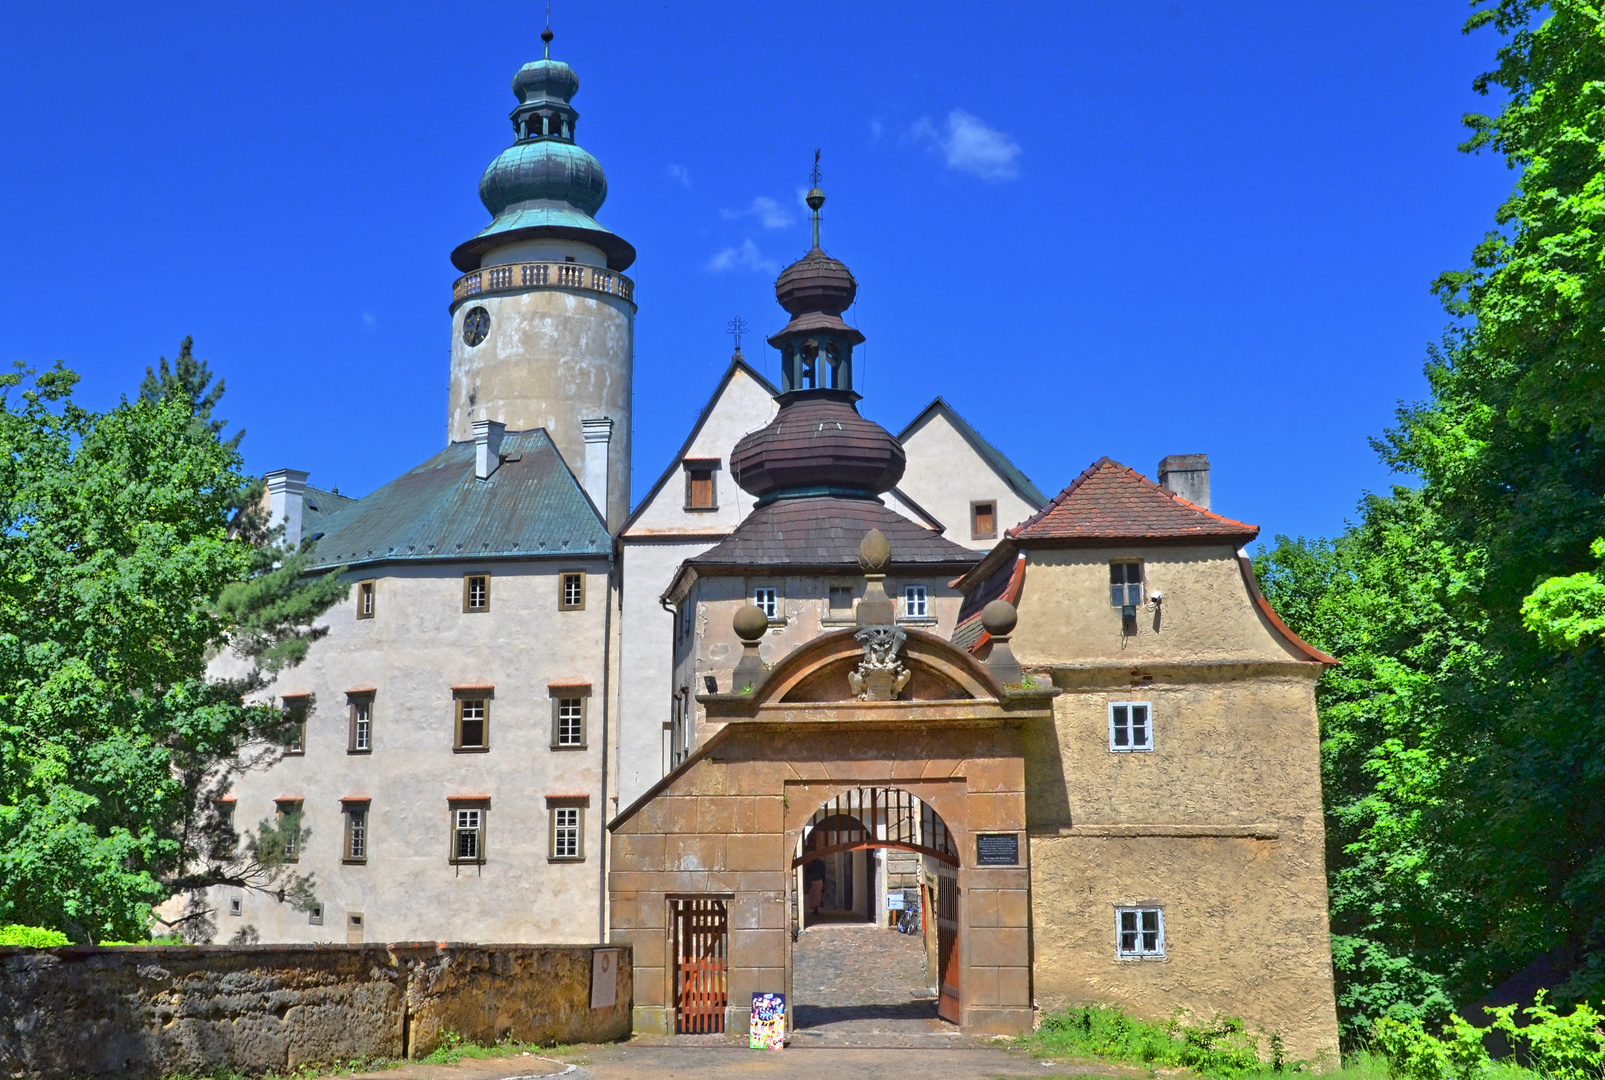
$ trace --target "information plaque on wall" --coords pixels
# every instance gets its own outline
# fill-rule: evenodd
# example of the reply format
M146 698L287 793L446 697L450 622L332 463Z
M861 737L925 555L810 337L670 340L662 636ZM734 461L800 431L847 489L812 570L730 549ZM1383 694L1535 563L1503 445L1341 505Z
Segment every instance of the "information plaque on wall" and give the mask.
M1015 832L1001 834L978 834L976 839L977 845L977 864L981 866L1019 866L1019 835Z

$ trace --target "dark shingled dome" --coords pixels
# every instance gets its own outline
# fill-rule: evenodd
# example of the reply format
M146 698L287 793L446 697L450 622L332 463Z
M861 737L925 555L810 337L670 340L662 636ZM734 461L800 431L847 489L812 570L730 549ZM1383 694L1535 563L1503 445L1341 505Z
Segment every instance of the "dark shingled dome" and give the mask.
M844 264L815 247L801 259L786 268L777 279L775 289L778 302L790 315L796 316L806 312L821 312L838 316L852 304L856 296L857 284L852 274Z
M827 488L844 489L880 494L893 488L902 476L907 461L901 444L883 427L859 415L854 404L858 395L848 390L818 389L792 392L781 396L779 413L768 426L741 439L730 458L732 476L743 489L758 498L789 489Z

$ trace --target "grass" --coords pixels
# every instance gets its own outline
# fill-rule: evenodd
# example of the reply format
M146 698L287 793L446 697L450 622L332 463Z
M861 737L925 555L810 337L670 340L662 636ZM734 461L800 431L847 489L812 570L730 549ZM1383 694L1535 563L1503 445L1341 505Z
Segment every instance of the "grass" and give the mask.
M1158 1070L1187 1070L1214 1080L1236 1080L1261 1074L1305 1071L1305 1064L1286 1060L1278 1035L1252 1036L1239 1019L1217 1016L1209 1025L1189 1025L1176 1018L1162 1023L1138 1020L1117 1009L1100 1006L1082 1006L1046 1015L1037 1031L1021 1040L1021 1046L1041 1055L1088 1057ZM1387 1080L1386 1076L1356 1075L1345 1080ZM1262 1057L1260 1042L1264 1041L1266 1057Z
M447 1031L443 1035L440 1045L420 1062L426 1064L454 1064L465 1059L494 1059L514 1056L522 1054L543 1055L569 1054L575 1052L576 1047L564 1044L543 1045L535 1043L524 1043L513 1040L505 1040L489 1046L477 1044L466 1040L457 1032Z

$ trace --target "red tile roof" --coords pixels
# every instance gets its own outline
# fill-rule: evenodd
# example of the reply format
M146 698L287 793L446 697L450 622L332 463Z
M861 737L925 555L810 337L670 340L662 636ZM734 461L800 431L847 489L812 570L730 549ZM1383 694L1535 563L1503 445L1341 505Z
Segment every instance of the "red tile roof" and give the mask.
M1129 467L1105 457L1091 465L1041 511L1006 533L1015 541L1080 541L1095 542L1120 539L1191 540L1218 540L1240 545L1255 539L1259 527L1217 515L1171 493Z

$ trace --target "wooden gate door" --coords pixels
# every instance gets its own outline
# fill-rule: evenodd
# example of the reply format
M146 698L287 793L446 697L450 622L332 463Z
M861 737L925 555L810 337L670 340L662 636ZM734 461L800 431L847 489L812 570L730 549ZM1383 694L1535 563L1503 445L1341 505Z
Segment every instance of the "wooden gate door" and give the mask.
M725 1012L728 1000L728 918L725 900L715 899L680 899L672 901L673 941L675 960L675 1000L677 1033L688 1034L722 1033L725 1029Z
M960 952L958 945L960 918L956 868L940 864L937 870L938 883L936 912L938 947L938 968L939 988L938 1013L940 1017L954 1023L961 1023L960 1000Z

